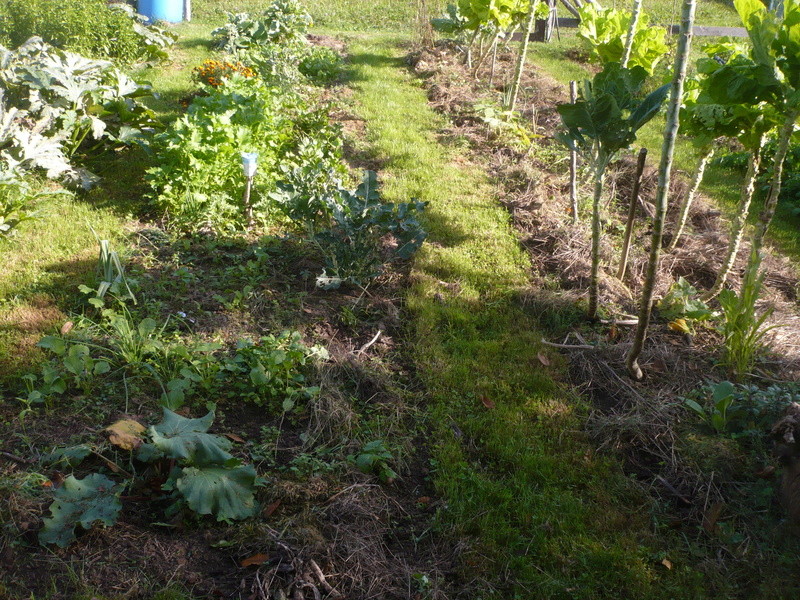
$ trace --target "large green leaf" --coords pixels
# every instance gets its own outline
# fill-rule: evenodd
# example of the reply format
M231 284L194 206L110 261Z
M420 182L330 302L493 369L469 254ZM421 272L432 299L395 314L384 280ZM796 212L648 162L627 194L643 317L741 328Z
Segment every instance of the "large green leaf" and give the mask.
M44 526L39 535L40 544L55 544L63 548L75 539L75 527L79 524L85 529L90 529L97 521L109 527L114 524L122 507L119 496L123 487L117 485L111 480L100 474L94 473L80 480L70 475L55 493L55 499L50 508L52 516L44 520Z
M243 519L252 516L257 508L253 492L256 476L254 468L250 465L227 468L218 466L199 468L190 467L184 468L175 485L193 511L203 515L214 514L219 522Z
M769 12L760 0L734 0L734 4L747 31L753 46L753 58L760 64L774 66L774 58L771 52L771 47L778 33L778 24L774 13Z
M670 84L665 84L648 95L632 112L628 120L633 131L637 131L657 114L666 98L669 92Z
M181 416L164 407L163 412L164 416L162 422L150 428L150 434L154 446L169 458L185 461L189 464L196 465L218 464L226 462L232 458L228 451L231 446L231 441L207 432L214 420L214 411L210 412L204 417L197 419L189 419Z

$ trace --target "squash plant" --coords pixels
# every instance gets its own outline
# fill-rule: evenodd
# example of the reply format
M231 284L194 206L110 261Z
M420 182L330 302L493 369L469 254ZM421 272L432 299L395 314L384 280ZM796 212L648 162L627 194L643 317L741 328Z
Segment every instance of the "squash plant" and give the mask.
M589 295L589 318L596 318L598 305L600 235L600 205L606 168L620 150L628 147L635 141L638 130L656 115L666 97L669 85L662 86L642 99L642 89L647 77L647 71L639 65L629 69L623 68L617 63L609 63L591 80L584 81L581 99L573 104L562 104L557 107L565 128L557 137L571 149L583 155L592 169L594 181L592 228L592 264Z
M166 494L154 497L154 501L166 500L171 503L166 512L173 513L185 506L200 515L214 515L218 521L228 522L253 516L257 509L254 492L257 481L255 469L230 454L232 443L226 438L208 433L214 419L214 411L201 418L186 418L164 408L161 422L147 429L136 421L128 420L120 421L107 428L111 443L130 454L131 464L135 469L125 481L117 482L100 473L92 473L79 480L71 474L56 491L50 509L51 516L45 519L38 538L42 545L53 544L63 548L75 540L77 526L88 529L98 522L106 526L115 524L123 507L120 496L125 489L140 487L166 476L159 488Z

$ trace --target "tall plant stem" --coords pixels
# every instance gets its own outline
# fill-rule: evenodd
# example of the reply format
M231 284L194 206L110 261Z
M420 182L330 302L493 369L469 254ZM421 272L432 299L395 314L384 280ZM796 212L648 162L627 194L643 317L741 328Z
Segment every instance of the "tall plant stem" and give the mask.
M751 264L753 254L759 255L764 242L765 237L775 213L781 189L784 161L788 150L790 139L794 130L794 125L800 115L800 104L791 108L788 113L779 133L778 142L773 162L773 173L770 186L770 191L763 210L759 217L753 237L752 243Z
M627 219L623 245L617 276L618 279L622 280L626 272L632 235L634 226L639 193L642 175L644 170L648 151L647 148L642 148L638 155L637 165Z
M674 77L672 82L670 102L667 114L667 120L660 164L658 186L656 196L656 212L653 224L653 230L649 260L641 300L638 324L633 344L626 358L626 364L629 374L638 381L644 376L637 361L643 348L651 315L653 294L657 277L665 218L668 204L667 200L675 145L679 127L679 113L683 95L683 89L689 57L696 4L696 0L684 0L681 21L681 27L674 67Z
M500 34L500 30L498 29L494 36L491 44L486 48L485 52L482 52L477 62L474 67L473 72L473 76L477 78L478 72L484 63L487 58L493 51L496 47L498 43Z
M608 157L601 153L598 158L594 178L594 186L592 224L591 276L590 276L589 299L588 317L593 320L597 318L599 287L600 241L600 207L601 203L605 170L608 163Z
M496 66L497 56L499 44L499 33L493 47L493 51L490 71L490 75L488 84L490 88L493 84L494 78L496 70Z
M676 247L679 240L683 233L690 209L692 205L703 179L706 168L714 154L714 150L713 146L709 146L705 150L703 154L699 159L693 175L691 185L682 199L675 231L668 248L672 252Z
M760 167L761 149L764 140L763 136L759 141L758 146L751 152L748 162L748 167L738 208L731 225L731 232L726 257L711 289L701 296L702 300L707 302L717 296L723 288L727 278L733 268L743 237Z
M521 43L519 56L516 68L514 81L508 106L505 108L511 112L514 110L517 100L528 49L530 36L533 30L535 21L535 14L536 2L532 1L529 11L528 19L524 36Z
M574 149L570 149L570 197L573 223L578 223L578 209L577 186L577 153ZM571 103L574 104L577 100L577 82L573 80L570 83L570 93Z
M631 19L628 32L626 39L623 55L621 61L621 66L626 69L630 58L630 57L641 12L642 0L634 0L632 10Z
M477 27L470 39L467 49L466 58L466 62L467 68L472 69L472 50L478 35L481 29Z

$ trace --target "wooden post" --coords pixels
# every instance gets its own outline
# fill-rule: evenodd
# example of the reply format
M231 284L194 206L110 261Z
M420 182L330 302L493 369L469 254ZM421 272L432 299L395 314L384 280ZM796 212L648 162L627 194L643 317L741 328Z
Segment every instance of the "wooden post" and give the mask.
M246 177L246 184L243 196L243 199L247 221L248 228L250 228L254 225L253 218L253 214L252 207L250 199L253 180L253 177Z
M623 279L626 271L632 235L635 219L641 180L646 160L647 152L647 148L641 148L638 156L638 160L630 202L624 240L618 272L616 277L621 280Z
M578 218L577 182L577 152L573 150L570 150L570 197L573 223L578 223ZM577 81L570 81L570 92L571 102L574 104L577 100Z

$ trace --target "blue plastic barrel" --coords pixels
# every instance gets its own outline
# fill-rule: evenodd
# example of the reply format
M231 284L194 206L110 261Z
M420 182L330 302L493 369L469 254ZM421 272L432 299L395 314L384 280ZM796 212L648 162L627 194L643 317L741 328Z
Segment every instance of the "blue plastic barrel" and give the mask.
M183 20L184 6L184 0L138 0L138 12L147 17L152 21L159 20L170 22L179 22Z

